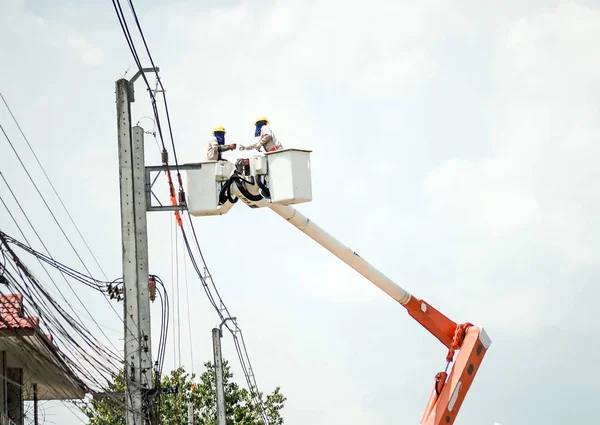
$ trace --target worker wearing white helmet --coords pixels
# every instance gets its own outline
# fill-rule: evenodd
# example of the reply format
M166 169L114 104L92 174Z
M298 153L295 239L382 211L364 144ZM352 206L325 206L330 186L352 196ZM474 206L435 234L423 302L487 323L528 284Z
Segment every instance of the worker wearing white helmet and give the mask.
M269 125L269 120L264 116L260 116L255 122L255 137L260 138L257 142L251 145L245 146L240 146L240 150L250 150L255 149L259 151L263 148L265 152L270 152L282 149L282 147L274 133Z
M213 135L208 144L207 155L207 161L219 161L223 160L222 156L222 152L236 149L237 145L233 144L225 145L225 136L226 132L223 126L216 126L212 133Z

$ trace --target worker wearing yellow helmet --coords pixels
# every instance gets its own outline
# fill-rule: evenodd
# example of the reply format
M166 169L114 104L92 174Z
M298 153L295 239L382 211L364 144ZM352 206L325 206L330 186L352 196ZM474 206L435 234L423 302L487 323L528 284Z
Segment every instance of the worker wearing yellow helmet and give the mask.
M222 152L236 149L237 145L233 144L225 145L225 136L226 132L224 126L218 125L220 126L215 127L212 133L212 138L209 140L207 152L207 161L219 161L223 160L222 156Z
M255 149L260 152L262 148L266 152L271 152L282 149L282 146L269 125L269 120L264 116L260 116L255 122L255 137L259 137L258 141L253 144L246 146L240 146L240 150L250 150Z

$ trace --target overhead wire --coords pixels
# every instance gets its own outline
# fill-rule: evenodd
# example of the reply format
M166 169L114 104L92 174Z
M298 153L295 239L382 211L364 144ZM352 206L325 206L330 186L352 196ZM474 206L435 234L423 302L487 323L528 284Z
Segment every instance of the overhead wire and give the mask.
M184 257L184 270L185 288L186 294L185 296L186 300L186 304L188 323L189 344L191 364L191 368L192 376L195 372L194 363L194 357L193 342L194 340L192 336L192 330L191 313L190 302L189 289L187 267L187 257Z
M175 257L174 253L177 240L177 234L176 223L169 221L170 233L171 239L170 243L171 277L171 294L173 302L173 309L172 316L173 324L175 328L173 331L173 365L175 370L178 366L177 361L177 351L178 337L177 330L175 326L177 320L176 316L177 308L177 301L175 285L175 271L177 266L175 261ZM172 229L175 228L175 231Z
M176 237L175 244L175 262L176 266L175 273L176 273L175 286L176 295L175 304L177 307L177 340L178 342L176 346L177 352L177 367L181 367L182 362L181 355L181 311L179 275L179 245L177 239L177 233L175 233Z
M27 170L17 152L5 131L4 132L4 128L0 128L11 145L13 151L19 160L19 161L25 170L29 177L36 190L42 199L42 200L50 212L61 231L67 240L67 241L73 250L88 273L91 275L87 266L77 251L56 217L53 213L45 199L39 190L35 182ZM38 261L44 261L44 259L49 263L54 266L58 266L59 264L50 260L53 260L48 250L47 250L49 257L45 257L37 256ZM76 229L84 241L84 243L90 252L100 269L101 268L95 256L89 247L83 236L79 230L79 228ZM164 285L160 284L163 288L163 295L159 291L159 296L161 296L161 299L164 299L166 308L168 312L168 302L167 300L168 298L166 293L164 290ZM68 216L72 221L75 227L77 227L73 220L71 215L66 208L63 201L59 198L59 200L67 212ZM41 165L37 156L31 147L28 140L26 140L30 149L36 158L36 160L41 167ZM167 328L168 329L168 313L164 320L167 322L167 324L164 328L165 330L165 336ZM3 200L2 201L3 205L7 208L7 210L14 220L14 217ZM56 267L65 277L63 273L67 272L67 270ZM59 332L63 337L69 333L62 330ZM56 195L58 196L58 194L53 184L49 181ZM21 268L17 273L19 277L23 277ZM70 324L73 324L75 322L71 316L69 319ZM56 326L58 325L58 323L54 323L50 320L50 324ZM76 330L80 333L85 328L80 328ZM107 363L105 362L96 365L97 368L102 365ZM60 307L55 303L51 303L53 307ZM62 311L61 310L61 314L64 318L66 312ZM19 129L24 137L25 137L21 129L17 122ZM49 180L47 173L43 170L44 173L48 180ZM71 343L78 344L74 340L70 340ZM21 288L22 290L27 288L27 286L22 286ZM26 292L31 295L31 291L21 291ZM31 225L32 228L35 232L35 226ZM12 114L11 110L11 114L16 122L16 118ZM21 228L20 230L20 226L19 229L24 236L25 236ZM43 239L39 238L41 243L43 244ZM78 367L79 371L81 372L84 370ZM49 294L45 293L43 294L47 297ZM71 361L71 365L75 365L75 363ZM72 275L69 277L78 277ZM82 302L82 304L85 309L85 305ZM5 271L3 266L3 268L3 274ZM103 274L105 274L103 270L101 270ZM43 309L43 305L39 308ZM110 340L107 336L107 340L111 341ZM164 355L163 356L163 364L164 362ZM6 103L5 99L2 100ZM15 195L15 199L18 201ZM47 303L45 307L48 307ZM77 347L81 349L81 346ZM161 308L164 310L165 307ZM8 183L6 182L6 183L8 187ZM20 206L20 207L22 211L22 207ZM83 281L84 283L87 281ZM17 224L18 227L18 221ZM12 189L11 192L12 194ZM14 197L14 192L13 195ZM87 312L87 307L86 310ZM164 349L163 352L164 353Z
M106 380L102 382L97 380L90 371L96 371L103 375L103 371L111 376L120 368L119 364L122 360L118 357L111 358L110 353L100 346L89 342L84 330L54 301L44 289L40 287L33 275L25 269L21 262L15 263L16 254L8 248L9 236L0 232L1 251L5 259L5 252L9 251L13 257L12 267L21 279L29 279L30 285L19 285L17 280L4 266L5 283L19 292L29 294L27 301L34 306L35 312L40 319L45 318L46 325L57 342L62 342L71 354L76 356L75 360L66 356L61 352L61 357L68 365L76 370L79 376L86 376L89 382L95 383L99 388L103 388L111 382L104 374ZM84 348L71 337L73 333L81 334L91 347L93 352L100 354L101 358L90 355L90 351ZM73 329L67 331L62 324L63 322L71 325ZM23 314L29 316L27 307L23 305ZM28 351L35 354L36 347L30 346ZM62 320L56 319L55 312L59 313ZM27 289L33 287L33 291Z
M69 307L75 314L75 320L78 320L83 330L85 327L78 316L80 314L90 319L96 325L108 342L117 353L122 351L117 348L105 332L103 328L114 330L109 328L104 324L101 325L93 316L87 307L74 290L65 276L66 270L60 267L56 267L57 263L52 264L59 272L85 311L85 313L81 313L72 304L68 302L63 293L58 287L54 280L40 260L48 262L48 258L44 259L38 255L38 260L45 272L53 283L60 295L67 303ZM93 258L104 277L108 280L105 273L69 211L59 194L42 164L5 98L2 95L2 99L13 120L51 187L68 216L80 237ZM2 131L17 158L27 174L31 182L69 244L73 250L86 271L91 275L89 269L75 248L72 242L58 220L49 207L48 203L37 186L24 164L6 131L2 127ZM48 255L52 258L50 252L28 218L6 179L2 176L5 183L34 232L44 247ZM112 310L119 319L121 323L125 324L123 317L117 311L107 295L108 291L100 291L103 295ZM19 229L22 235L25 236L14 217L9 210L9 214ZM87 346L91 344L90 340L88 335L86 342ZM8 210L8 207L3 200L4 207ZM129 328L129 323L125 326ZM72 278L77 276L70 275Z
M88 341L92 338L88 331L77 322L71 319L58 303L54 301L46 290L36 285L27 285L24 287L20 287L21 291L27 293L30 297L30 301L35 302L39 305L46 306L45 308L48 309L48 304L39 298L41 293L63 317L63 318L80 332L85 334L84 339ZM98 352L106 351L115 361L120 362L120 357L109 352L103 346L93 343L89 347ZM14 239L4 233L0 232L0 237L5 244L14 243ZM71 344L75 341L71 337L70 333L67 332L68 338L67 344ZM21 278L28 278L20 271L23 269L17 269ZM48 320L46 316L46 321L51 327L54 323ZM30 292L31 287L35 290L37 287L37 293ZM53 314L49 314L50 318L54 318ZM62 329L58 330L62 333ZM62 323L59 327L62 328ZM42 314L41 318L45 316Z
M47 264L74 279L93 289L103 292L108 291L107 285L109 286L122 281L122 277L111 281L101 281L78 271L56 260L55 259L35 250L28 245L8 235L0 230L0 233L8 242L13 244Z
M70 359L66 358L62 358L66 361L66 364L68 364L72 367L78 368L78 365ZM40 354L36 348L37 347L31 346L28 354ZM26 300L31 304L40 306L38 302L30 297ZM11 329L10 324L5 321L4 317L1 319L7 328ZM23 313L27 318L28 313L28 309L23 305ZM17 282L17 279L14 279L11 283ZM56 333L53 333L53 336L57 337ZM3 297L6 294L2 293ZM44 308L40 308L41 311ZM49 326L52 328L52 325ZM17 287L18 289L18 284Z
M16 266L13 264L13 268L17 271L21 279L30 283L29 285L21 285L13 282L14 287L22 293L28 294L28 299L29 303L37 307L36 313L40 318L44 318L46 326L55 330L55 337L62 341L65 345L77 350L82 350L82 346L73 338L73 331L68 332L62 323L66 323L70 325L89 347L98 353L103 353L104 357L102 361L97 361L93 358L97 367L105 367L105 363L116 365L121 361L120 357L98 344L86 328L82 326L67 313L64 310L34 278L30 271L24 268L20 262ZM16 254L8 247L8 242L3 233L0 233L0 240L5 244L5 250L11 254L15 264ZM88 355L83 351L74 352L80 356L80 360L89 362ZM62 318L57 320L56 313ZM85 373L85 368L79 371Z
M72 249L83 266L91 276L91 273L77 250L66 233L47 202L45 198L42 194L34 180L28 170L14 146L11 139L5 131L2 125L0 123L0 129L4 135L10 146L12 150L28 177L55 222L63 235Z
M48 248L32 223L13 190L1 171L0 172L0 177L4 182L22 214L25 219L40 242L42 246L50 258L53 258ZM79 296L63 273L61 275L69 288L77 300L109 343L114 349L118 351L116 347L111 340L106 334L96 319L94 319L91 313ZM45 271L48 275L51 281L60 295L67 304L71 305L63 293L59 288L55 280L50 275L48 271L44 268ZM16 222L14 215L10 213L11 218ZM8 210L7 204L3 201L4 206ZM80 324L83 325L83 324L80 319ZM26 243L31 246L29 242Z
M89 275L91 275L90 271L58 220L32 176L17 151L11 139L0 123L0 129L3 134L21 166L24 170L33 186L66 240ZM12 188L0 170L0 176L10 192L26 220L49 256L52 257L48 248L43 242L41 237L33 225L25 212ZM107 336L97 320L94 319L89 310L75 291L62 273L61 275L69 287L74 296L84 309L112 347L117 350L116 346L112 343L111 339ZM110 302L109 303L110 307L122 322L123 320L118 314ZM57 289L64 300L68 303L67 299L57 287ZM52 279L53 283L57 283Z
M49 316L52 320L48 320L48 329L55 338L60 338L67 343L68 351L71 355L76 354L83 359L85 364L75 360L57 348L57 352L65 363L65 367L73 369L77 375L87 378L87 387L91 389L90 384L100 389L108 388L115 374L122 366L121 358L111 359L110 355L100 347L94 351L90 352L69 338L72 333L81 333L82 329L78 328L70 316L48 294L33 275L19 259L14 251L10 248L9 243L4 234L0 234L0 245L3 252L8 252L10 256L12 269L16 272L19 277L8 271L8 287L22 293L25 285L19 282L19 278L34 290L33 298L27 299L28 304L33 306L35 314L29 314L29 309L23 305L23 317L36 316ZM50 361L33 346L25 340L24 344L32 354L42 361ZM68 332L62 325L62 321L75 327ZM126 404L115 399L121 409L128 410ZM57 320L56 313L60 316L61 320ZM115 397L107 393L108 397ZM97 353L98 357L91 353ZM89 373L93 370L97 373Z
M24 239L27 245L23 244L25 246L29 249L31 245L26 236L12 212L2 197L0 195L0 201L9 215L16 227L19 232ZM46 267L42 261L36 255L36 258L42 268L49 279L54 285L56 289L60 292L56 283L48 271ZM80 315L83 315L93 320L93 317L87 313L82 312L77 309L71 304L69 306L71 310ZM121 332L108 327L103 323L103 328L110 330L114 332ZM58 295L62 297L62 293Z
M1 92L0 93L0 97L2 100L19 131L25 141L46 179L67 215L94 261L106 280L109 280L106 274L79 228L75 222L69 211L55 187L39 159L27 137L23 131L12 110Z
M159 365L159 374L162 375L162 370L163 370L166 351L167 339L169 324L169 300L166 287L163 281L158 276L154 276L162 291L158 291L159 297L161 304L161 330L159 340L158 356L157 361Z
M225 326L231 332L238 357L250 391L250 395L254 403L260 407L263 418L268 425L268 420L264 406L259 396L260 393L252 367L247 347L243 335L242 331L238 324L237 318L232 315L223 300L215 284L204 258L192 220L189 211L187 211L188 223L191 228L197 250L204 267L204 275L196 266L196 271L202 282L206 292L214 308ZM206 281L210 281L219 302L218 307L214 297ZM193 255L186 237L184 236L191 257ZM229 321L233 322L233 328L229 326ZM222 314L224 310L226 315ZM196 264L194 259L193 264Z
M263 404L258 396L259 392L255 377L252 369L243 335L238 325L235 321L234 329L230 327L229 323L224 324L232 334L240 362L245 375L253 403L260 407L264 422L268 425L268 419ZM129 47L148 90L156 120L156 124L163 148L163 152L166 152L163 135L157 108L155 95L150 86L145 76L123 13L122 9L118 0L113 0L113 4ZM164 87L157 71L132 2L128 0L129 4L149 59L162 91L165 110L177 174L180 194L184 192L177 159L171 123ZM208 298L222 320L226 320L222 310L216 303L203 274L196 261L187 236L177 210L175 212L187 251L191 261L202 283ZM174 188L168 167L166 171L172 202L174 198ZM197 248L201 254L200 246L188 211L189 224L194 234L194 239ZM230 319L233 319L224 305L222 298L218 295L221 305L227 313ZM213 278L208 274L212 287L216 290ZM202 255L203 269L208 270ZM164 154L164 165L168 165Z
M12 189L6 180L2 172L0 170L0 176L9 190L22 214L38 239L46 252L51 256L50 252L39 234L32 223ZM100 326L100 325L93 317L87 308L68 281L63 273L61 275L79 302L83 307L87 314L96 324L108 341L110 341ZM39 258L38 259L42 267L49 278L62 298L70 307L70 304L65 296L58 286L56 282L44 266ZM2 198L2 203L11 218L15 223L17 227L29 246L31 246L24 233L5 201ZM117 349L113 344L113 348Z

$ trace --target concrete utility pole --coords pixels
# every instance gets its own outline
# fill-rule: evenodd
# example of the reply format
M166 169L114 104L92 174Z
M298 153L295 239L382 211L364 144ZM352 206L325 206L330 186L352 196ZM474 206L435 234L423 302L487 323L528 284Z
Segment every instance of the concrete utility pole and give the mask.
M192 403L188 403L188 425L194 425L194 407Z
M121 214L123 280L125 338L124 341L124 373L126 384L125 402L127 407L125 416L127 425L145 425L149 423L149 407L147 401L147 393L153 386L153 378L150 321L150 306L148 284L148 254L145 185L144 134L142 127L131 127L131 105L133 89L132 83L125 79L121 79L116 82L116 93L120 180Z
M217 425L226 425L225 405L223 371L221 345L221 328L214 328L212 331L213 347L216 376L217 414Z

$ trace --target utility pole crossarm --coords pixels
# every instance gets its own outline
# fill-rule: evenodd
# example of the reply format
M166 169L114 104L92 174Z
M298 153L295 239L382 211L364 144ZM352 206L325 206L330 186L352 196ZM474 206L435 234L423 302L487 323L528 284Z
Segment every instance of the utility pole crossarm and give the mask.
M158 67L154 68L152 67L148 67L146 68L142 68L137 71L134 75L129 82L128 93L130 102L132 103L135 102L134 84L137 79L144 73L156 72L158 76L159 69Z

